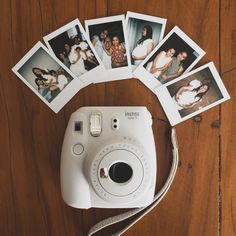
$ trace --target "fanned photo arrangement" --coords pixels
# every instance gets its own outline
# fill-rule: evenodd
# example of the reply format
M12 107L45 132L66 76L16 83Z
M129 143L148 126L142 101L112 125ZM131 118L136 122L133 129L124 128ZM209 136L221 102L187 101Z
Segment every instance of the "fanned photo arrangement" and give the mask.
M175 125L225 101L230 97L212 61L192 71L191 70L205 54L204 50L176 25L164 38L167 19L159 17L128 11L126 15L121 15L85 20L85 31L78 18L72 21L43 37L46 47L40 41L12 68L13 72L46 104L56 113L82 88L92 83L98 83L133 78L139 80L157 96L171 124Z

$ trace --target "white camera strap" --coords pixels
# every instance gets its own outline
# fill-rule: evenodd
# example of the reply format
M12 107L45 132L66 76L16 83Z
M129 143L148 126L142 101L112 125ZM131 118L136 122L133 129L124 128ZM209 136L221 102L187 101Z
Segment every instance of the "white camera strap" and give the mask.
M88 236L90 236L104 228L122 221L127 219L141 212L141 213L137 218L124 228L120 231L114 234L113 235L113 236L117 236L121 235L125 232L130 228L138 221L149 212L161 201L168 191L172 183L176 173L178 165L179 158L178 149L177 139L176 132L174 128L172 128L171 137L171 139L173 147L173 159L171 168L170 173L164 185L160 191L156 194L152 203L145 207L139 208L134 209L124 213L111 217L108 218L99 222L92 227L89 231Z

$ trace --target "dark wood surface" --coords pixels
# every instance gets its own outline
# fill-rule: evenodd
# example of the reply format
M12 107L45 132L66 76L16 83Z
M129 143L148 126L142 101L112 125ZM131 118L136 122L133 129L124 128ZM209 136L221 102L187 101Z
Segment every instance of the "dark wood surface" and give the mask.
M87 19L126 13L127 10L168 18L165 34L176 24L204 49L207 53L198 65L213 61L220 72L232 99L222 105L201 114L201 121L191 119L176 126L179 140L180 162L175 180L167 195L159 205L124 235L199 236L219 235L226 236L236 235L235 224L236 205L235 162L236 146L236 104L234 100L236 88L236 2L232 0L185 1L145 0L133 1L101 0L33 1L1 0L0 5L0 45L1 49L0 70L0 182L0 235L62 235L79 236L86 235L90 227L100 220L127 210L103 209L80 210L71 208L62 201L60 190L60 153L65 129L71 113L82 106L131 105L146 106L155 117L167 120L156 97L140 82L135 79L90 85L82 90L56 115L32 93L10 70L32 46L44 36L61 26L78 17L82 22ZM158 172L157 189L161 189L170 168L171 154L167 127L163 122L154 121L154 129L158 155ZM128 223L127 220L96 235L109 235Z

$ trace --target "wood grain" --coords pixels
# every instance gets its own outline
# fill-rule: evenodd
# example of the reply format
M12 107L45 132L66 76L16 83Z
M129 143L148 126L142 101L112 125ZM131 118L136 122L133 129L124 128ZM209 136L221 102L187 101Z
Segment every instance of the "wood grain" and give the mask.
M32 93L11 71L12 66L42 37L77 17L82 20L125 13L127 10L168 18L165 35L176 24L204 49L207 53L198 66L213 60L218 69L223 73L223 79L233 99L235 91L235 32L236 28L235 19L236 10L235 1L195 0L186 2L180 1L146 0L102 0L32 1L2 0L0 4L0 44L2 57L0 59L0 144L1 151L0 166L0 235L40 235L74 235L81 236L86 235L90 227L102 219L126 211L125 209L97 209L81 210L68 207L62 200L60 190L60 154L65 130L71 113L82 106L93 106L142 105L147 107L155 118L167 119L157 99L140 81L133 79L90 85L82 90L56 115ZM124 235L199 236L206 236L219 234L223 236L236 235L234 215L236 214L235 195L235 116L235 103L232 99L220 107L216 107L202 114L200 122L191 119L177 126L180 154L180 163L174 183L164 200L149 214L128 231ZM158 163L157 190L161 188L168 174L171 158L171 150L168 133L169 129L165 123L155 120L153 126L157 145ZM98 235L109 235L127 225L129 220L96 234ZM219 227L219 201L218 194L222 189L222 222ZM221 124L220 129L212 124L219 120Z
M235 226L235 218L236 206L235 202L236 196L236 192L235 175L236 171L235 152L236 136L235 115L235 102L232 100L235 98L236 84L234 78L236 74L236 69L223 75L224 82L226 83L227 88L229 88L229 92L232 97L230 101L222 105L221 112L221 123L222 121L221 136L222 147L221 158L221 171L222 169L221 177L222 199L222 211L221 220L222 222L221 227L222 235L236 235Z
M235 81L236 73L236 19L235 21L236 13L236 6L235 1L226 0L221 2L221 29L220 33L221 43L221 71L223 80L229 90L231 100L221 106L221 147L222 145L221 156L220 176L221 184L221 209L220 213L221 229L221 233L223 236L228 235L236 235L236 227L235 218L236 206L235 202L236 196L236 189L235 178L236 168L235 157L236 153L235 149L236 139L235 114L235 97L236 85Z
M221 25L220 29L221 51L221 72L224 73L227 71L231 70L236 68L236 2L232 0L224 0L226 1L221 1Z

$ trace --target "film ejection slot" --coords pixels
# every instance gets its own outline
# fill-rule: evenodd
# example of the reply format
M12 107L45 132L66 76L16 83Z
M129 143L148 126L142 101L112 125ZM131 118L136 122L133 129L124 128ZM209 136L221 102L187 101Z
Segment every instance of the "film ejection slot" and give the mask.
M100 136L100 135L102 131L102 114L99 112L92 112L90 115L90 133L93 137L97 137Z

